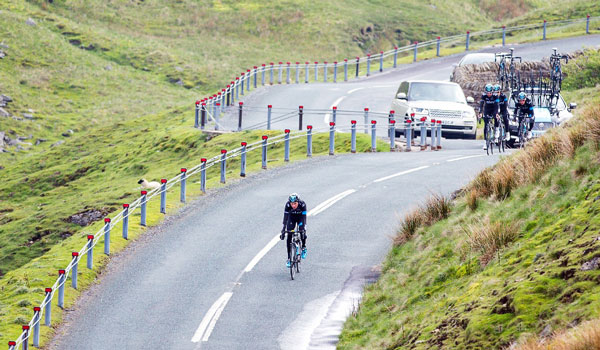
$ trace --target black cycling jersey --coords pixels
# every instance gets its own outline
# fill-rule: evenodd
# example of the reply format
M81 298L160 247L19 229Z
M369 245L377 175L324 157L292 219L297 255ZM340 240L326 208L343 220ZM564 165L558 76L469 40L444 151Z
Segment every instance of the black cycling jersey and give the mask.
M495 116L498 112L499 101L498 97L493 95L488 97L487 94L483 94L481 98L480 104L479 111L481 114L483 111L484 116Z
M530 99L528 97L522 105L518 100L515 106L514 115L517 116L523 117L527 115L533 116L533 104L532 104Z
M503 116L507 114L508 112L508 100L506 96L502 93L501 92L498 96L499 103L498 101L499 107L499 114L503 115Z

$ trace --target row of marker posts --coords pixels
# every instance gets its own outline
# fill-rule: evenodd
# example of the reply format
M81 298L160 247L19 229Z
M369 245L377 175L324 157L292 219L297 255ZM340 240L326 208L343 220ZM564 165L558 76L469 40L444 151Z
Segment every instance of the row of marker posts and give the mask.
M441 149L440 143L441 135L441 122L432 120L429 126L432 135L431 150ZM32 346L39 346L41 314L41 307L34 307L33 329ZM57 303L60 308L64 308L64 289L68 277L65 270L59 270L58 297ZM51 326L51 304L52 288L45 288L44 326ZM71 287L77 289L78 264L80 259L79 252L72 252ZM104 254L110 255L111 218L104 218ZM140 222L141 226L146 226L147 204L147 191L142 189L140 204L141 215ZM87 269L93 269L93 255L94 235L87 235ZM123 204L122 237L128 240L129 213L129 204ZM180 202L186 203L187 168L181 168L180 195ZM166 214L167 179L161 179L160 193L161 191L160 212ZM329 125L329 155L335 155L335 128L336 124L333 120ZM288 162L290 158L290 130L286 128L284 138L284 161ZM202 158L200 169L201 191L206 193L206 158ZM227 150L222 149L220 160L221 183L225 183ZM262 139L262 168L267 170L267 158L268 136L264 135ZM351 153L356 153L356 140L357 124L356 120L351 120ZM246 173L246 142L242 142L240 176L244 177ZM307 157L312 157L312 126L307 124L307 146L306 151ZM427 124L423 118L420 125L421 129L421 149L424 150L426 146ZM407 138L407 146L406 151L410 151L412 126L410 120L405 123L405 134ZM22 349L28 349L29 325L23 325L23 338ZM376 152L376 120L371 120L372 138L372 151ZM395 151L395 137L390 137L390 150ZM395 120L390 119L391 132L395 132ZM10 340L8 349L14 349L16 342ZM365 109L365 116L368 116L368 109Z
M217 122L215 128L218 129L218 116L226 106L233 106L240 95L244 96L245 90L249 92L252 86L257 89L259 74L261 78L261 85L283 83L291 84L292 80L292 62L279 62L277 66L271 61L268 66L264 63L260 67L256 66L243 72L218 93L196 102L195 117L195 127L204 129L207 121L206 116L207 111L211 113ZM341 66L343 67L344 81L349 81L349 66L351 62L345 58L340 65L336 60L330 67L327 61L322 63L323 75L323 82L328 82L328 70L331 68L333 72L333 82L337 82L337 77ZM379 62L379 72L383 71L385 54L382 50L379 54L368 54L366 58L366 77L371 75L371 64L374 60ZM311 63L306 61L303 68L300 62L295 62L295 83L301 83L301 72L304 71L304 82L309 83ZM319 81L319 62L315 61L313 66L315 83ZM396 45L393 50L393 68L397 67L399 49ZM467 31L465 37L465 51L469 51L470 47L471 32ZM413 47L413 61L417 61L419 42L414 40ZM355 77L359 76L361 57L355 57ZM439 35L436 39L436 56L440 57L440 48L442 39ZM502 39L502 46L506 46L506 25L501 27ZM545 19L542 26L542 40L546 40L547 22ZM586 15L586 34L590 34L590 15ZM434 41L422 43L421 46L427 46ZM269 74L269 79L265 78L267 70ZM277 81L275 81L275 73L277 69ZM284 81L283 74L285 69L286 75ZM212 106L212 111L208 110Z

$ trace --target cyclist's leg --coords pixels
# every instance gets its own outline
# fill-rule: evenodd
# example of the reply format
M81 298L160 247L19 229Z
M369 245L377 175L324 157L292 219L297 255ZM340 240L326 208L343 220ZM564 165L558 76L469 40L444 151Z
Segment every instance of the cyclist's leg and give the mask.
M487 140L488 125L489 121L489 117L486 115L485 114L483 118L484 122L484 140Z
M291 258L291 242L293 235L292 231L291 233L290 231L294 230L295 226L295 222L294 222L291 220L289 220L288 223L286 230L288 231L287 234L286 244L287 248L287 256L289 261Z
M534 116L532 115L529 119L528 131L530 131L531 132L533 128L535 120Z

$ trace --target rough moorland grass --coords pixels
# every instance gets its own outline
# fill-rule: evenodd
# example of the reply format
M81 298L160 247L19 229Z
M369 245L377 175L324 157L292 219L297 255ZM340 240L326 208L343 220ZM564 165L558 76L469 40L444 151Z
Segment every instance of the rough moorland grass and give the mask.
M561 331L553 335L550 339L546 338L532 338L516 347L515 350L544 350L548 349L557 350L575 350L600 349L600 321L596 319L584 323L569 330Z

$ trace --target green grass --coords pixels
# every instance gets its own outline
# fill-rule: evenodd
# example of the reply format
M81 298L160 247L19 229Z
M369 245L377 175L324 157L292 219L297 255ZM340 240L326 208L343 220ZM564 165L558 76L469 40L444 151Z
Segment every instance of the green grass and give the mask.
M348 319L340 338L339 349L385 349L408 348L479 349L502 348L542 332L548 325L553 330L569 328L586 320L595 319L600 315L600 270L581 271L582 264L600 256L600 242L597 238L600 227L600 147L593 130L584 129L583 140L588 139L571 154L544 159L549 163L536 168L544 170L531 182L523 182L509 191L508 197L480 196L470 202L470 186L465 196L454 201L450 218L418 230L410 240L393 248L383 263L383 273L378 282L366 288L363 300L357 312ZM600 100L600 88L596 86L578 90L564 91L567 98L583 101L584 111L577 112L598 121L599 112L596 106ZM493 249L482 249L476 240L478 230L485 228L499 227L495 234L517 231L494 243ZM582 71L594 67L597 53L590 53L576 61ZM565 82L568 87L585 75L572 74ZM533 146L519 152L531 152L537 149ZM497 172L494 176L510 176L505 172ZM569 135L566 129L558 132Z

